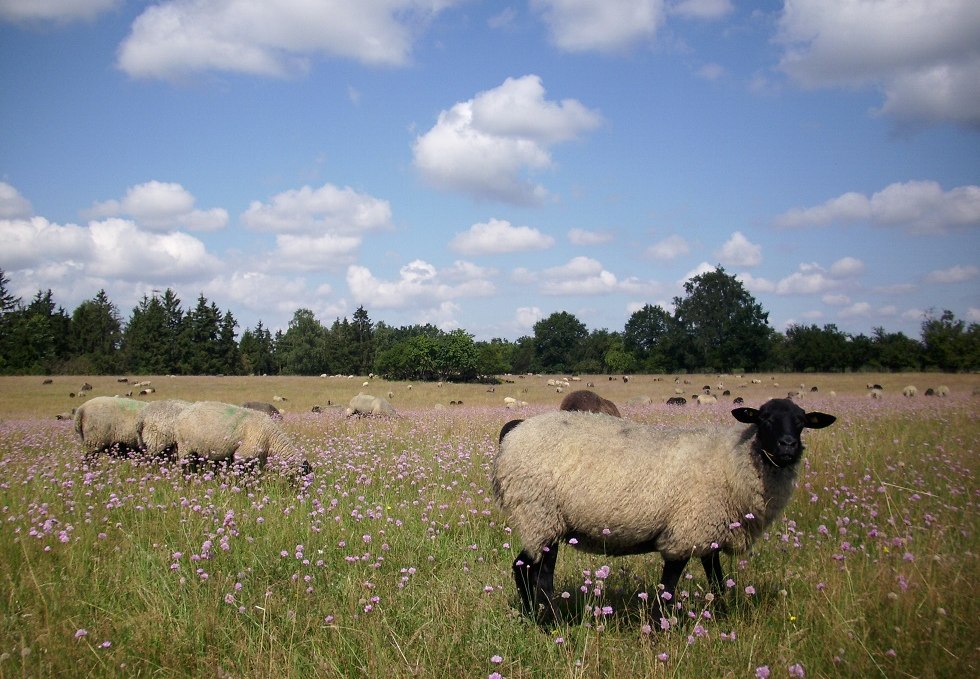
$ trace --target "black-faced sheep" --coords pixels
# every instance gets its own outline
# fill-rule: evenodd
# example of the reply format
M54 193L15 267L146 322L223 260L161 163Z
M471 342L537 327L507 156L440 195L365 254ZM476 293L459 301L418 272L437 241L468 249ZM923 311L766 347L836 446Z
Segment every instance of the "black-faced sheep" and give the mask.
M139 450L139 438L137 432L137 421L139 413L147 406L142 402L121 397L102 396L95 397L79 406L74 413L74 429L84 448L86 458L93 458L101 452L122 456Z
M667 399L666 405L671 406L681 406L686 405L687 399L683 397L679 396L675 396Z
M578 411L593 412L597 413L601 412L614 417L622 417L614 402L601 396L589 390L577 390L566 395L560 403L559 410L566 411Z
M522 543L522 550L512 567L523 610L534 615L542 604L544 617L554 616L551 602L555 564L561 541L589 552L620 556L658 551L665 558L662 576L663 600L669 600L690 557L700 557L712 588L720 595L723 581L719 553L744 552L789 502L803 448L800 436L803 428L823 428L836 421L833 416L817 412L808 413L790 400L775 398L758 409L743 407L731 411L736 420L751 426L708 429L657 428L593 413L561 412L544 414L503 427L492 475L494 495Z
M196 466L203 461L217 462L240 466L254 466L263 467L269 457L278 458L289 466L300 467L302 474L308 470L308 463L301 460L290 439L278 423L261 412L229 404L211 401L204 401L191 404L178 414L175 421L175 435L177 443L177 454L181 461Z
M186 408L190 406L191 402L178 399L165 399L147 403L138 416L136 426L140 447L149 455L153 457L174 457L176 453L176 419Z

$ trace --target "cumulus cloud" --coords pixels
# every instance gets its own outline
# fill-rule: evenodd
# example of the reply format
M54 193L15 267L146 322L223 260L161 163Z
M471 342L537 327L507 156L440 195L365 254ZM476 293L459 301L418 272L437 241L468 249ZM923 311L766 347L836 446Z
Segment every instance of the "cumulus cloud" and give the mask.
M271 274L259 271L239 270L214 278L205 285L209 295L229 300L234 309L245 308L257 313L259 320L265 319L263 325L274 332L276 328L269 326L273 318L290 316L299 308L310 308L318 318L330 319L346 315L348 311L343 300L332 297L330 284L322 284L312 291L303 278Z
M530 329L539 321L543 318L543 312L539 307L535 306L529 307L520 307L516 309L514 319L517 326L523 329Z
M555 239L535 229L525 226L512 226L509 221L492 218L487 222L474 224L467 231L456 234L449 243L449 249L468 256L499 254L533 250L547 249L554 245Z
M594 51L607 53L623 51L640 42L652 39L664 22L665 12L663 0L607 0L599 3L586 0L532 0L532 7L538 10L547 26L552 43L562 50L572 52Z
M360 193L349 187L340 188L328 183L318 188L307 186L278 193L268 202L253 201L241 218L245 225L253 230L277 232L281 234L332 235L360 235L365 232L391 228L391 209L388 201Z
M690 248L686 240L680 236L675 234L659 241L650 246L646 251L649 256L659 260L670 260L680 256L689 254Z
M25 219L29 217L33 214L33 209L31 203L18 192L16 188L4 182L0 182L0 219Z
M312 56L340 57L376 66L401 66L408 63L418 29L456 0L363 0L359 2L300 0L284 3L225 0L219 3L200 0L167 0L146 8L135 21L118 51L118 66L132 77L178 79L200 71L225 71L267 76L286 76L307 71Z
M115 217L129 217L136 221L142 228L157 231L169 231L179 229L202 231L211 231L223 228L228 224L228 212L222 208L215 208L208 210L195 209L195 197L178 183L161 182L155 180L130 187L124 197L96 203L85 214L92 218Z
M752 276L751 274L743 272L736 275L736 279L742 283L751 293L756 294L776 292L776 284L765 278Z
M858 302L850 305L838 312L840 317L846 319L870 317L872 313L872 306L866 302Z
M762 261L761 246L752 243L739 231L735 231L721 249L715 253L721 263L726 265L751 267L759 265Z
M719 19L733 12L734 8L730 0L677 0L668 5L668 12L672 15L677 15L687 18L709 20Z
M942 233L952 228L980 226L980 186L972 185L960 186L945 192L936 181L909 181L902 183L893 183L869 197L859 193L850 192L829 200L820 205L807 208L795 208L777 216L774 221L777 226L790 227L824 226L829 224L865 221L878 226L903 228L911 233Z
M0 220L0 239L5 245L0 256L0 266L6 270L33 269L48 265L71 265L79 274L97 278L121 279L126 281L189 280L205 276L219 267L219 261L208 253L200 240L181 232L160 234L141 231L133 221L116 218L90 222L85 228L74 224L58 225L39 217L28 220Z
M398 280L387 281L375 277L367 267L356 265L348 266L346 280L354 301L375 308L399 309L428 304L464 297L479 297L493 295L497 289L489 279L477 278L460 281L447 281L445 275L437 270L435 266L423 260L417 259L400 268Z
M13 22L47 22L66 23L79 20L89 20L104 12L115 8L122 4L122 0L0 0L0 19Z
M942 270L935 270L926 275L926 282L944 284L959 283L974 279L980 274L980 268L971 265L965 266L958 265Z
M844 3L826 2L822 0L787 0L779 21L777 40L784 48L779 67L803 87L846 86L876 86L885 92L885 100L879 112L907 122L951 122L980 128L980 49L976 40L980 32L980 4L972 0L905 0L860 0Z
M777 282L772 291L780 295L805 295L820 294L825 303L837 305L845 304L849 302L846 296L838 292L843 285L864 273L865 267L862 261L853 257L844 257L834 262L828 270L816 263L802 263L798 270ZM853 286L853 282L849 282L848 285Z
M618 286L616 276L602 267L601 263L594 259L582 256L578 256L563 265L546 269L542 273L541 293L549 295L588 295L605 294L616 291Z
M338 235L328 233L314 236L302 234L280 234L276 236L276 252L268 259L273 267L312 271L313 270L341 268L352 263L361 243L361 237Z
M606 232L592 231L576 228L571 228L568 233L568 239L573 245L584 246L591 246L600 245L611 241L613 237L612 234Z
M524 174L553 166L549 148L557 143L573 139L599 125L602 117L572 98L556 102L545 99L545 90L539 76L529 75L519 78L509 78L501 85L440 113L436 123L430 130L416 138L413 148L414 165L424 179L435 188L462 192L481 199L491 199L521 205L540 204L550 196L545 187L530 180Z

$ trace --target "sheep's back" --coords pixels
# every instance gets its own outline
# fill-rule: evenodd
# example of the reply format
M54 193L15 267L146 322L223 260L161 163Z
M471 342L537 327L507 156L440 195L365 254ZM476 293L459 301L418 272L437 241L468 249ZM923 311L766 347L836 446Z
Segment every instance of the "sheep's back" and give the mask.
M549 413L526 420L505 436L495 463L494 486L501 506L520 535L538 535L530 542L546 543L557 537L573 536L582 549L612 553L658 550L691 554L692 542L727 531L729 510L721 493L712 492L711 485L725 486L731 454L744 438L744 428L683 429L642 425L601 414L574 412ZM558 532L557 536L546 536L542 532Z

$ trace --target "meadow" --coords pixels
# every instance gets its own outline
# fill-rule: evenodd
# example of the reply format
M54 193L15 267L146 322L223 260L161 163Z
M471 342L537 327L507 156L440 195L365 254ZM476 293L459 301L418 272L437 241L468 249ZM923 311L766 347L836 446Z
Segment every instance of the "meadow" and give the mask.
M0 677L544 677L980 677L980 437L976 375L805 375L688 376L677 386L672 377L590 378L596 392L615 401L627 419L653 423L732 422L729 396L712 406L666 407L676 388L688 395L720 382L754 406L804 384L802 406L839 417L829 429L803 432L807 447L796 493L784 516L747 555L722 559L728 591L723 602L711 599L700 563L691 562L677 592L684 611L669 631L651 629L643 600L656 595L660 556L603 557L561 548L555 582L564 615L555 626L539 627L520 613L510 566L521 547L491 497L489 475L501 424L555 408L561 397L543 376L509 377L498 386L391 383L363 377L147 377L157 392L143 398L215 399L235 403L283 396L284 426L313 465L314 475L299 483L271 467L259 477L210 472L186 473L179 464L132 459L84 461L70 421L54 419L83 401L68 395L88 380L94 396L125 393L131 386L108 377L0 377ZM395 419L345 418L339 407L360 391L394 395ZM949 398L923 397L924 390L948 384ZM867 398L868 381L884 386L883 400ZM503 408L505 395L528 402L516 411ZM625 405L640 394L652 397L653 405ZM920 396L902 398L905 384L916 384Z

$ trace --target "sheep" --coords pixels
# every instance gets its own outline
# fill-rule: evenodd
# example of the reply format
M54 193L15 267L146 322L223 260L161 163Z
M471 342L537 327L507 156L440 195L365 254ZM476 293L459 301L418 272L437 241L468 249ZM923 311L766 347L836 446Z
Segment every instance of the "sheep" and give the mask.
M309 463L305 460L301 462L291 440L278 423L261 412L225 403L210 401L202 401L188 405L175 418L174 431L177 447L177 454L181 462L195 467L203 461L231 464L239 467L264 466L270 456L280 458L288 464L298 466L302 475L309 472Z
M917 388L913 385L906 385L902 391L902 395L907 398L911 398L917 396Z
M935 395L939 397L948 397L950 393L949 387L945 385L941 385L935 389Z
M614 402L608 399L604 398L589 390L577 390L566 395L560 403L559 410L566 411L575 411L602 412L614 417L621 417L620 413Z
M178 399L165 399L148 403L140 412L137 418L136 428L140 447L148 455L152 457L175 457L177 445L175 426L177 418L192 402Z
M360 392L358 395L352 398L344 414L349 417L355 415L373 415L388 416L392 417L396 416L396 412L389 402L383 398L369 395Z
M282 419L282 413L279 408L267 402L251 401L247 401L241 404L241 407L261 412L274 419Z
M699 394L694 397L694 400L700 405L708 405L717 403L717 397L709 394Z
M139 450L139 439L136 428L138 415L147 404L132 399L108 396L95 397L79 406L74 413L74 429L84 448L86 459L92 459L102 452L121 456Z
M681 406L686 405L687 399L683 397L677 396L667 398L666 405L671 406Z
M713 590L720 595L724 586L719 554L744 552L789 503L803 449L800 436L804 428L824 428L836 421L833 415L805 411L788 399L773 399L758 408L742 407L731 411L734 418L750 427L719 427L712 429L679 429L648 426L595 413L568 412L546 413L503 428L492 472L493 494L523 546L512 567L523 611L535 616L541 603L545 619L555 616L551 604L554 570L561 541L588 552L619 556L657 551L663 556L662 600L669 600L690 557L700 558Z

